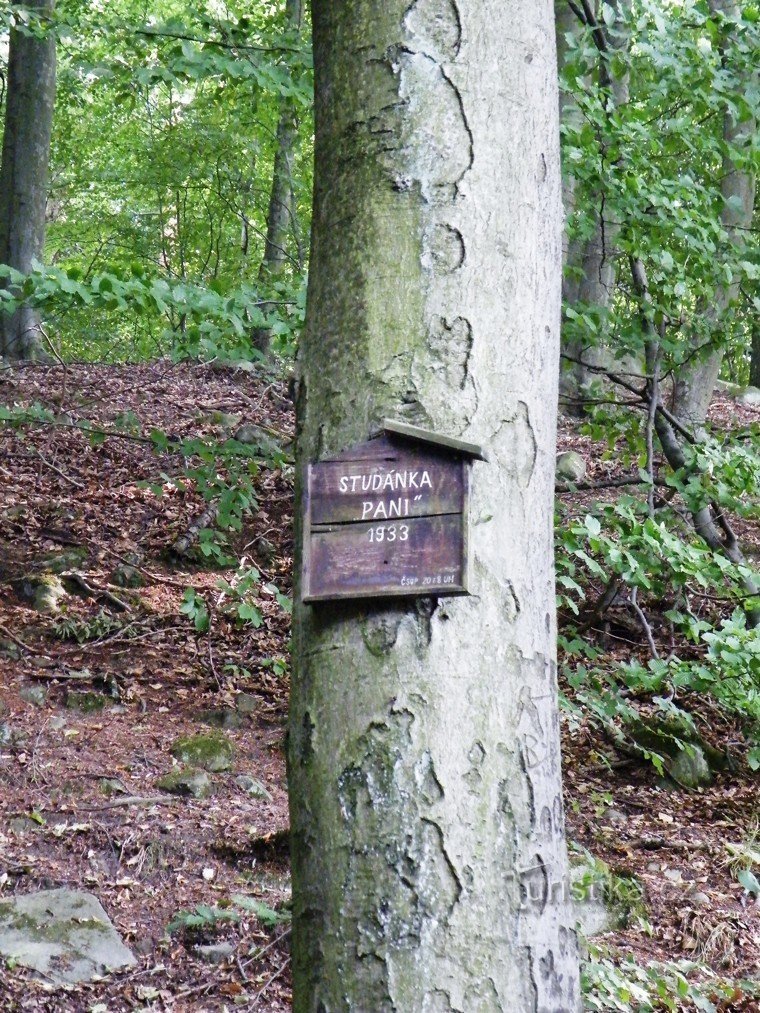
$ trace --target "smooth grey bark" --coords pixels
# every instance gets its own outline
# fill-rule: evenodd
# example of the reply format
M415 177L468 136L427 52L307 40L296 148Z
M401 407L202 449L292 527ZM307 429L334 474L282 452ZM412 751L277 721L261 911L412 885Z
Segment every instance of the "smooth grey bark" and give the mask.
M491 461L474 465L470 526L471 598L302 604L295 590L293 671L288 758L292 832L294 1013L559 1013L580 1009L577 947L568 895L556 688L552 521L560 304L561 224L555 41L551 0L352 0L314 0L316 171L307 324L299 358L298 457L301 466L363 440L388 415L485 445ZM300 561L304 488L298 485L296 545Z
M289 233L293 230L296 213L293 185L293 165L298 135L298 126L296 112L292 101L286 98L281 101L276 137L276 146L268 211L264 254L259 272L259 279L263 281L272 276L280 274L287 262L287 246ZM296 28L301 29L303 17L303 0L286 0L286 16L289 24ZM256 328L252 335L252 346L264 354L269 351L271 332L269 328Z
M569 305L576 303L606 309L610 304L616 281L616 241L622 225L608 211L608 195L601 189L592 197L594 208L594 226L586 241L576 242L568 247L567 267L563 297ZM598 16L597 45L599 52L599 83L607 92L607 111L610 116L629 101L629 75L616 76L611 69L612 60L616 53L626 52L630 44L630 0L603 0ZM561 398L570 410L582 409L585 388L595 375L594 367L611 368L616 360L615 350L602 346L587 347L583 342L568 342L562 347L571 362L561 375ZM601 7L611 8L615 16L608 21L601 13ZM566 102L563 111L568 116L576 115L571 102ZM562 23L568 22L567 15L563 12Z
M684 424L698 432L704 424L723 360L724 348L714 340L722 326L726 311L739 295L739 284L719 285L709 305L704 306L702 316L713 334L706 340L695 336L691 339L693 355L678 371L674 385L673 414ZM721 223L733 243L742 246L753 221L755 194L755 178L752 173L737 167L731 151L750 142L758 126L753 119L738 123L727 109L724 117L723 136L726 145L721 182L721 194L723 201ZM712 13L725 15L732 19L740 19L741 5L735 0L709 0ZM757 87L758 72L755 68L747 74L743 84L748 89Z
M554 7L558 68L561 73L571 48L567 39L579 36L581 26L577 16L566 0L555 0ZM565 167L562 178L562 198L565 225L563 229L563 268L569 263L577 263L579 256L579 241L570 244L567 223L575 208L575 196L576 182L570 170ZM561 90L559 100L560 124L564 126L579 126L582 116L576 98L572 93ZM572 304L577 300L577 278L569 273L563 273L563 301Z
M55 37L52 31L40 39L14 29L10 34L3 147L0 168L0 262L24 273L31 271L33 260L43 257L49 157L55 92L56 62ZM0 314L0 354L17 359L33 358L40 349L39 319L31 308L24 306L12 314ZM25 6L43 18L53 13L55 0L42 0Z

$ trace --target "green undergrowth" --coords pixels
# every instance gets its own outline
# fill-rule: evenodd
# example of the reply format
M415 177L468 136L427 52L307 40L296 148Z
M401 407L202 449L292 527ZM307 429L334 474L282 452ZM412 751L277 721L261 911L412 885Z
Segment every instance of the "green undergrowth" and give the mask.
M744 732L739 754L752 770L760 769L760 599L747 589L760 584L754 547L734 534L735 517L752 523L758 516L756 491L760 484L760 434L753 426L732 443L727 436L708 436L702 445L687 447L687 465L676 473L661 465L656 487L643 463L640 429L629 429L623 449L613 438L605 456L639 472L631 487L611 501L585 503L581 514L560 499L557 509L556 542L558 605L561 620L560 657L569 692L562 702L572 718L588 717L619 743L644 715L657 714L669 727L694 725L689 711L695 704L721 716ZM695 531L692 518L706 508L730 545L734 538L745 559L710 548ZM610 413L595 412L583 431L599 440L611 424ZM663 750L650 746L637 752L663 772L666 765ZM710 751L693 729L684 736Z
M685 960L674 962L651 962L644 966L629 957L617 961L605 948L590 945L588 955L582 967L582 984L585 1009L595 1011L619 1011L623 1013L652 1013L694 1011L717 1013L728 1008L755 1008L739 1003L750 1003L754 999L760 999L760 985L756 982L724 979L703 965Z

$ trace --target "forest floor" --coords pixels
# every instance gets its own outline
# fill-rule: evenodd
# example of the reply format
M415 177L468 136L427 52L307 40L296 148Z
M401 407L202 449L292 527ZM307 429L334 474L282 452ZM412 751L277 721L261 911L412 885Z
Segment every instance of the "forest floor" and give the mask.
M242 372L160 362L141 366L103 366L29 367L0 372L0 405L43 406L58 413L55 423L3 427L0 442L0 898L63 885L94 893L139 961L133 968L86 985L57 987L20 967L0 967L0 1009L80 1013L251 1010L275 1012L289 1010L287 803L284 754L289 615L262 585L256 604L263 618L259 627L235 621L216 582L235 580L235 569L211 569L169 550L207 507L194 487L174 481L158 496L154 483L182 473L183 459L139 438L159 428L176 441L224 435L233 415L288 439L294 423L285 385ZM725 843L760 838L759 780L744 768L718 775L712 787L688 792L616 752L588 720L564 718L565 802L569 837L620 874L636 876L643 890L643 914L595 942L618 959L631 955L638 961L699 960L722 975L756 981L760 958L760 913L734 876ZM261 467L256 481L258 508L233 540L234 551L286 594L291 590L293 468ZM161 790L157 782L176 766L170 748L179 737L209 733L216 722L235 750L231 769L211 774L209 798L181 797ZM30 599L35 579L52 568L64 571L70 592L44 613ZM559 449L578 449L589 463L591 479L605 471L600 450L564 422ZM210 605L211 632L198 634L181 607L191 587ZM614 653L642 656L642 637L614 623L604 631ZM728 749L741 731L702 704L710 736ZM739 991L721 1010L760 1010L760 1004ZM232 945L217 964L197 946L221 941ZM728 424L739 410L718 398L714 417ZM85 420L115 435L101 440L78 427ZM571 500L581 513L584 499Z

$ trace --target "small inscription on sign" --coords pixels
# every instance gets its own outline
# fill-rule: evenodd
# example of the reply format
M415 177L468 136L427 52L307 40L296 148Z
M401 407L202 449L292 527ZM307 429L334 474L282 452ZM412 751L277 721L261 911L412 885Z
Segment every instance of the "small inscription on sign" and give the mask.
M345 452L340 459L316 463L308 466L303 581L303 599L309 601L376 596L466 594L466 516L469 460L455 449L387 434Z

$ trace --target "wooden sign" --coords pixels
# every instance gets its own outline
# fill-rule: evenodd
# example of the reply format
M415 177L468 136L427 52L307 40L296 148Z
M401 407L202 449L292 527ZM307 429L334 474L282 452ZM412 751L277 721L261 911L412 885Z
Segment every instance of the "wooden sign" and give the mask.
M467 526L469 469L472 458L484 458L478 447L396 422L386 421L381 436L343 452L336 458L309 465L306 478L306 507L302 585L305 602L368 597L467 594Z

